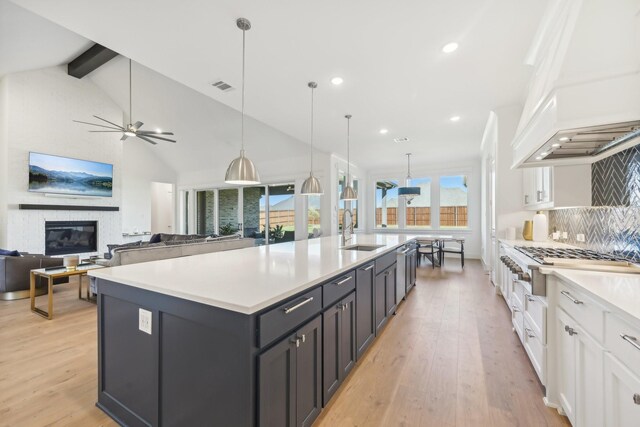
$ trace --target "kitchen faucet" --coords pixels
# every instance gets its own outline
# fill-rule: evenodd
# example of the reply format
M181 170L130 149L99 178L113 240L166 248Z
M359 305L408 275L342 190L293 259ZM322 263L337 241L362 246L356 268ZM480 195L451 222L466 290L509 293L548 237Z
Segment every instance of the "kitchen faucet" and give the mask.
M342 219L342 232L341 237L342 235L341 242L342 246L346 245L346 243L352 239L352 235L354 231L353 220L353 215L351 210L345 208L343 212ZM346 221L347 213L349 214L349 224L347 225ZM347 237L346 230L349 229L349 236Z

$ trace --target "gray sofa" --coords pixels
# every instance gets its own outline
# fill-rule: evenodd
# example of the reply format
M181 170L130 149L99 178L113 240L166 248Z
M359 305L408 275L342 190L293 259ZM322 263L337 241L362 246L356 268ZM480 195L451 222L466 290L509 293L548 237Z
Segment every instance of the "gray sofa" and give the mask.
M188 241L169 241L137 246L124 246L113 250L111 259L97 261L99 264L110 267L153 261L214 252L245 248L255 246L255 239L247 238L242 238L238 235L207 239L203 241L199 240L194 242Z
M24 254L21 256L0 256L0 300L12 300L25 298L29 298L30 278L30 270L56 266L62 266L63 262L62 258L55 258L37 254ZM46 288L47 284L43 278L36 278L36 295L41 295L47 292ZM68 278L62 278L53 282L56 284L68 282Z

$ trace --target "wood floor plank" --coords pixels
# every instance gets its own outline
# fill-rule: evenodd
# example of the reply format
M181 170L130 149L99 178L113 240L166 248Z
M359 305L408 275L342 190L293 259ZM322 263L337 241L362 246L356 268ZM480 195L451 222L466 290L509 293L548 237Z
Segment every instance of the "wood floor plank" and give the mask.
M355 368L316 422L317 426L335 427L370 426L568 426L567 420L543 405L541 387L519 341L511 329L509 312L503 300L497 296L478 262L469 261L463 271L453 261L443 269L419 268L417 287L398 308L397 313ZM97 398L97 369L96 306L77 299L77 281L55 287L54 319L49 321L30 313L28 300L0 302L0 426L116 426L115 422L95 406ZM40 296L38 303L46 301Z

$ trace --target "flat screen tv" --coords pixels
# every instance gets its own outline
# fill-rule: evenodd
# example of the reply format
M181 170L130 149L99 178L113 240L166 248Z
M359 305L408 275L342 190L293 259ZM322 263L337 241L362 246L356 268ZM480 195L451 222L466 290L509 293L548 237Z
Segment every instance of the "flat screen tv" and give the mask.
M113 168L111 164L30 152L29 157L29 191L34 192L58 194L106 197L112 197Z

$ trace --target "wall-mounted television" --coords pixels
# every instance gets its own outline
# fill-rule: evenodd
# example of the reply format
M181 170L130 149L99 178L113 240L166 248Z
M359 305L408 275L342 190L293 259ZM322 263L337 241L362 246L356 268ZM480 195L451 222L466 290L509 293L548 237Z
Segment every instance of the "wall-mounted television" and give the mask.
M113 171L113 165L104 163L30 152L29 157L29 191L34 192L57 194L108 197L112 197Z

